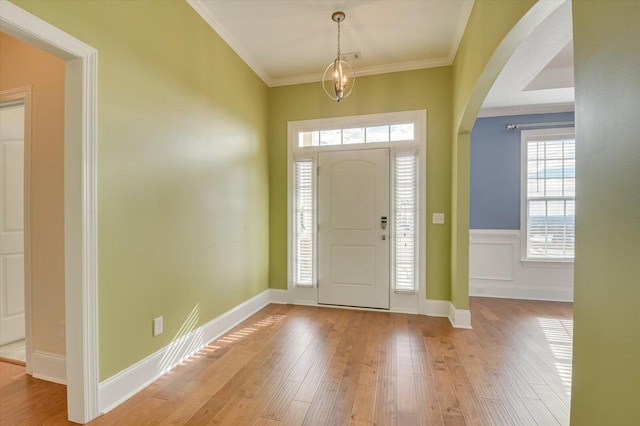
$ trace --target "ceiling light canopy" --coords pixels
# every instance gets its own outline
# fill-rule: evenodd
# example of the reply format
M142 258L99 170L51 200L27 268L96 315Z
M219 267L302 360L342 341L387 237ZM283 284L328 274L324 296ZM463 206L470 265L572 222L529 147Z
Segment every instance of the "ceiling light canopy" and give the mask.
M355 74L351 65L341 58L340 47L340 24L346 17L345 12L337 11L332 14L332 20L337 23L337 55L335 60L328 65L324 72L322 80L325 93L333 100L340 102L351 94L355 81Z

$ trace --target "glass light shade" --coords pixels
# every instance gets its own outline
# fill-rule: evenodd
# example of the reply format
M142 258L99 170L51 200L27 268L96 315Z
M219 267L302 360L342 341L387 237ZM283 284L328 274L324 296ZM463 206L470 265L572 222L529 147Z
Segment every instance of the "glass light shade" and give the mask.
M323 87L327 95L332 99L340 102L351 94L353 88L355 83L355 74L353 69L349 63L339 58L337 58L327 66L323 75Z

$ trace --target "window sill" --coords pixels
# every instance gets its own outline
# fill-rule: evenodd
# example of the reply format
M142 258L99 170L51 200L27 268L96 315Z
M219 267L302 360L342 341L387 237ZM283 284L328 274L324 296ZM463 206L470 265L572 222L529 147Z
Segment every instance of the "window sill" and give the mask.
M294 284L294 287L297 288L312 288L315 286L312 284Z
M550 268L569 269L573 269L574 265L574 260L545 259L531 259L526 258L520 259L520 263L521 263L523 267L542 268Z
M407 290L399 289L394 289L394 293L396 294L411 295L415 295L417 291L414 289L405 289Z

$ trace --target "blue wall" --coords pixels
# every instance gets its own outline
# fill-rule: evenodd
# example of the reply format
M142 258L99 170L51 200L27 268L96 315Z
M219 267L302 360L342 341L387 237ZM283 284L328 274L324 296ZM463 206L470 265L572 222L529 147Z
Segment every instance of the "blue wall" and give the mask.
M520 169L521 165L520 140L520 130L509 130L505 127L507 123L528 123L566 121L574 120L574 112L561 113L522 115L481 118L477 119L471 133L470 174L470 229L495 229L520 230Z

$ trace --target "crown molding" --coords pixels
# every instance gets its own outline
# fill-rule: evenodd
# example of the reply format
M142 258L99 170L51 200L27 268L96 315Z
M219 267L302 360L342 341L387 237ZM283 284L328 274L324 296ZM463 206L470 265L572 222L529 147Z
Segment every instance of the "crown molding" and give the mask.
M486 108L481 109L477 116L479 118L520 115L553 113L572 112L575 110L575 103L564 103L562 104L540 105L525 105L508 107Z
M421 69L438 67L452 65L448 57L439 58L424 60L412 61L374 66L362 68L354 68L356 77L406 71ZM322 74L321 70L317 73L309 74L298 76L275 79L271 79L268 87L274 87L291 85L318 82L321 81Z
M242 49L240 44L225 30L223 26L209 11L203 4L202 0L186 0L187 4L193 8L198 14L231 48L253 71L267 86L271 87L271 81L266 73L250 56L246 51Z

